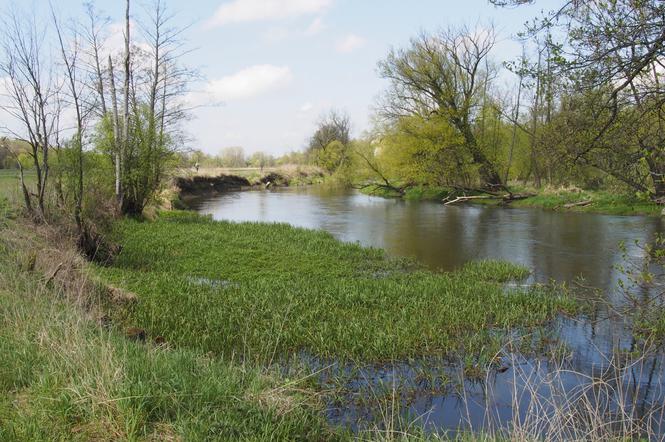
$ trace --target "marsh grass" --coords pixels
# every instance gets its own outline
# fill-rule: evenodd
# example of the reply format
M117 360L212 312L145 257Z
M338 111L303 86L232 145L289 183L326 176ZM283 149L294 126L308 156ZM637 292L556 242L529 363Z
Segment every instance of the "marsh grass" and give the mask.
M129 341L122 333L106 326L94 301L102 297L106 290L87 280L86 274L80 274L65 286L41 271L40 263L24 255L33 254L41 255L45 248L54 247L65 249L63 255L48 255L64 263L68 258L66 241L51 244L41 231L44 227L24 228L6 219L0 229L0 355L0 440L14 441L91 440L326 440L339 438L327 427L318 410L320 406L316 396L304 388L300 378L285 380L277 373L268 369L220 359L191 349Z
M162 214L155 223L131 221L121 223L116 234L125 248L113 267L90 269L60 236L14 222L12 212L0 197L0 355L0 440L387 440L618 440L657 437L652 428L663 419L662 407L637 413L625 383L644 356L619 354L599 376L590 376L573 391L561 382L573 370L563 365L538 378L522 368L514 348L527 353L551 341L540 326L561 312L577 312L577 304L550 287L506 288L505 282L524 278L529 271L512 264L488 261L471 264L451 274L426 272L411 261L389 261L381 251L339 242L327 234L278 225L217 223L191 213ZM465 378L484 379L488 395L492 395L489 377L509 354L513 378L526 387L512 391L516 411L525 390L533 399L508 428L491 424L495 410L487 409L489 425L479 432L429 433L424 428L427 414L411 415L405 411L415 387L443 393L457 384L463 397ZM380 368L401 362L411 365L413 378L393 377L378 383L367 382L356 399L375 408L378 421L354 435L327 427L322 412L324 399L336 394L344 407L349 382L362 377L360 361L372 361ZM331 365L290 367L287 373L279 362L285 354L297 359L303 349L350 364L350 371L322 386L314 379ZM423 355L454 356L456 351L465 352L458 383L438 362L439 371L420 366ZM122 305L108 300L108 280L138 299ZM128 341L123 332L130 324L148 330L148 343ZM598 391L615 398L608 409L598 398ZM150 343L158 335L167 339L162 345ZM567 351L550 352L553 359Z
M664 390L660 379L653 377L653 368L657 362L655 348L647 344L635 356L619 351L613 352L590 372L575 370L567 358L556 357L556 351L547 359L526 359L518 353L510 354L509 364L512 369L502 381L509 386L508 396L500 398L512 409L507 423L498 418L499 411L495 397L496 380L491 370L486 370L486 377L480 382L485 409L475 416L468 407L479 399L466 395L464 372L460 371L459 407L462 411L459 428L445 431L427 430L430 409L416 414L406 412L411 405L403 399L398 382L373 390L366 398L373 408L375 418L370 426L359 430L357 439L371 441L541 441L545 442L574 441L591 441L662 440L665 422ZM643 374L650 373L646 384L635 380ZM521 345L513 341L509 346L517 349Z
M188 213L165 213L154 223L127 221L120 224L117 233L124 249L112 267L98 269L98 274L107 281L137 294L140 301L123 312L120 320L156 335L161 335L174 344L228 357L241 357L264 363L304 351L319 357L377 362L455 353L461 351L471 354L486 352L487 342L496 342L490 336L504 331L543 325L562 311L574 312L575 303L563 295L539 286L506 289L502 282L524 278L529 271L513 264L490 261L472 263L453 273L437 273L421 269L411 261L390 260L379 250L339 242L328 233L295 228L287 225L217 222ZM192 277L227 283L210 285L192 284Z

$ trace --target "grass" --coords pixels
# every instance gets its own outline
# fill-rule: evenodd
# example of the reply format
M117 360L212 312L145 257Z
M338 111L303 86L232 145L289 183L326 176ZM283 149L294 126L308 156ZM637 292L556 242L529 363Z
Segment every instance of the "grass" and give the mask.
M113 267L97 269L101 277L138 295L140 301L119 318L129 325L145 329L152 335L161 335L174 344L231 358L239 356L264 362L305 351L319 357L377 362L433 355L451 355L460 351L475 353L495 350L486 348L488 342L501 343L490 337L514 328L538 326L552 319L561 311L574 311L573 301L541 287L505 290L501 282L525 277L528 273L524 268L507 263L489 261L471 264L454 273L436 273L420 269L412 263L387 259L382 251L339 242L328 233L301 229L286 225L216 222L193 213L162 213L156 223L124 221L117 228L124 248Z
M549 210L596 213L616 215L642 215L659 216L664 208L646 199L619 192L582 190L574 188L570 189L561 188L557 189L546 188L542 189L525 189L515 186L510 188L515 193L528 192L534 192L535 196L511 202L508 207L539 208ZM376 196L391 198L397 198L401 197L407 200L417 200L440 201L450 195L453 190L443 186L413 186L405 189L404 195L378 187L370 187L363 189L364 193ZM479 205L497 205L502 201L494 199L475 199L467 203ZM593 202L588 205L565 208L565 204L581 202L589 200Z
M7 200L0 197L0 351L5 357L0 360L0 440L349 440L350 434L330 428L324 419L318 394L312 391L306 374L295 367L286 372L267 360L304 349L329 356L378 358L451 351L454 343L478 349L484 335L480 328L538 324L570 305L569 301L540 291L503 293L500 282L527 276L527 270L507 263L479 262L450 275L422 271L411 262L388 260L381 251L340 243L327 234L279 225L217 223L187 212L162 213L156 222L123 221L117 228L125 246L114 267L90 270L64 238L45 226L28 227L15 218ZM100 277L138 293L138 301L125 303L112 302ZM147 328L149 335L145 343L126 339L128 325ZM466 321L454 320L454 308ZM125 322L109 322L108 314Z
M321 356L374 362L464 352L463 362L473 369L492 364L488 356L507 340L518 339L513 331L541 325L562 311L576 311L574 302L545 287L506 291L502 283L526 277L529 270L505 262L481 261L446 274L424 271L412 262L386 259L382 251L339 242L326 233L279 225L221 223L187 212L161 213L155 222L122 221L115 232L125 247L113 267L91 269L57 232L44 233L49 227L20 224L6 200L0 198L0 354L0 440L350 440L355 436L329 427L323 416L320 391L312 391L307 370L270 364L284 355L300 356L304 351ZM539 384L527 384L527 393L534 397L524 420L507 429L488 426L486 434L451 433L452 440L534 440L543 437L543 428L555 429L542 440L627 440L649 435L648 423L662 421L662 407L639 419L631 413L629 392L622 389L626 379L630 380L633 363L620 365L616 379L592 379L571 395L559 381L570 369L555 370L543 383L553 394L542 396ZM426 434L417 418L411 421L401 408L409 393L400 382L373 386L356 400L378 402L379 422L357 435L364 440L451 440L445 435ZM417 365L417 381L445 388L449 380L445 371L431 372ZM137 299L129 302L110 301L106 281L137 294ZM597 404L598 389L618 398L620 417ZM145 343L128 340L125 332L129 326L144 327L149 335ZM510 364L524 382L540 382L522 370L519 358ZM522 392L510 392L514 410L521 406ZM486 382L487 395L492 396L492 382ZM64 268L56 279L54 269ZM476 378L490 375L484 370ZM554 405L552 413L542 411Z
M187 348L174 348L168 344L159 346L134 342L100 324L94 308L83 308L88 302L79 302L44 278L38 270L30 271L25 266L27 254L48 246L37 241L29 230L23 230L6 216L0 226L0 352L3 356L0 360L0 440L15 441L88 440L328 440L343 437L329 430L318 409L317 401L296 382L281 378L279 374L265 369L227 361ZM95 297L95 293L85 293L88 301Z
M547 189L542 191L536 196L522 200L516 201L510 204L514 207L535 207L553 210L559 210L610 214L617 215L660 215L663 207L653 203L646 199L641 199L625 194L606 191L597 191L556 189L552 190ZM589 200L593 202L589 205L565 208L564 205Z
M11 199L15 198L19 191L19 184L18 171L13 169L8 170L4 169L0 169L0 198L4 198Z

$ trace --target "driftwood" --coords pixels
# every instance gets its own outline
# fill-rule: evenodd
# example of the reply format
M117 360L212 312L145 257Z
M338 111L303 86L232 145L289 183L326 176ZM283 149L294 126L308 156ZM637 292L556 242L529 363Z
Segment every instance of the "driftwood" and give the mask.
M451 200L447 201L447 199L444 199L444 205L450 205L471 200L478 199L501 199L503 198L499 196L487 195L475 195L473 196L463 196L457 197Z
M448 197L443 200L444 205L450 205L476 199L488 199L501 200L503 204L507 204L513 201L525 199L536 195L531 193L521 194L515 194L511 193L503 195L499 195L492 192L485 192L488 194L481 195L461 196L451 199Z
M586 200L577 202L573 203L569 203L565 204L564 205L563 207L567 209L575 207L582 207L587 206L593 203L593 201L591 200Z

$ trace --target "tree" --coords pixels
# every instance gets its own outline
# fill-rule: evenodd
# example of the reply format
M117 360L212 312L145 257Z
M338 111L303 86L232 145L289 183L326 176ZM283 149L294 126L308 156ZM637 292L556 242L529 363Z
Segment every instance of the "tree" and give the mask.
M172 25L174 16L169 14L162 0L155 0L148 11L149 21L140 25L145 43L140 46L131 44L130 4L128 0L125 4L124 51L122 55L123 77L123 87L119 90L116 86L116 74L112 55L108 56L108 70L105 75L101 68L100 50L103 42L99 28L99 20L93 11L89 10L90 23L86 38L91 45L93 81L102 117L98 125L97 147L107 152L112 159L115 167L115 191L118 205L122 213L134 216L139 215L159 190L165 176L167 164L177 159L173 156L184 143L184 136L179 124L187 118L183 97L187 92L187 84L193 73L179 64L179 58L183 51L181 37L182 29ZM106 90L110 91L111 111L107 107Z
M36 193L30 190L24 178L23 167L19 161L21 186L27 211L34 215L33 198L37 201L37 216L42 220L46 219L45 199L49 177L49 156L60 118L61 106L58 96L60 86L57 82L52 67L53 61L44 49L44 34L35 16L22 16L15 12L10 12L3 17L0 34L2 55L0 59L0 71L5 77L6 97L9 103L2 108L18 123L18 130L5 129L16 139L25 142L30 148L28 152L36 177Z
M505 188L497 169L479 143L474 128L483 91L489 81L490 72L485 68L488 55L496 42L493 29L475 32L467 28L455 29L451 28L433 35L425 34L411 41L410 48L399 50L391 50L386 59L379 63L380 75L391 82L380 111L385 118L395 121L401 118L416 116L424 120L435 117L444 119L464 140L463 147L477 165L482 183L489 188Z
M473 160L461 146L465 140L449 124L447 119L435 116L425 119L418 116L401 118L390 126L382 130L376 156L383 169L383 174L390 176L402 182L421 185L441 185L460 184L470 187L472 183L470 176L475 170Z
M247 163L246 156L243 148L238 146L239 147L228 147L223 149L220 156L220 162L223 167L232 168L239 168L246 167Z
M270 167L275 165L275 159L270 155L260 151L252 154L248 160L249 165L259 168L262 172L265 167Z
M611 1L592 0L584 2L567 1L559 8L548 13L529 27L528 32L533 35L560 27L568 38L561 41L548 40L547 44L555 62L554 68L559 77L568 79L569 95L586 94L586 99L571 102L584 103L594 110L593 136L586 138L584 146L574 146L568 153L572 161L581 162L600 169L639 191L647 189L654 199L661 200L665 197L665 123L663 77L663 56L665 52L665 27L662 20L665 15L665 3L658 0L617 0ZM647 172L647 181L635 180L635 174L625 174L636 165L642 165ZM632 139L619 143L613 142L617 133L633 133ZM527 3L522 0L502 1L492 1L499 5ZM639 130L633 130L634 124L638 124Z
M345 113L334 110L320 118L315 132L310 140L307 152L317 165L331 173L338 169L344 162L347 158L347 152L348 146L351 140L350 133L351 124L349 116Z
M83 157L84 130L89 110L83 108L87 97L86 87L82 81L81 74L82 69L79 63L80 51L82 43L80 36L74 27L68 46L65 43L61 27L54 11L51 6L52 17L60 49L62 63L64 68L69 99L74 109L76 128L71 140L72 149L75 153L75 172L74 211L73 215L78 229L79 235L83 234L84 227L82 215L84 192L84 176Z

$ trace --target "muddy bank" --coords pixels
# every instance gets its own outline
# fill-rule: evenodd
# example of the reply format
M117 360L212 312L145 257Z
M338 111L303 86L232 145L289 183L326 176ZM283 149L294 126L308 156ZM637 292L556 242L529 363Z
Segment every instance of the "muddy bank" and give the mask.
M206 176L197 176L185 178L184 177L176 178L175 185L180 196L196 196L232 190L238 190L252 185L247 178L231 175L221 175L216 177Z

